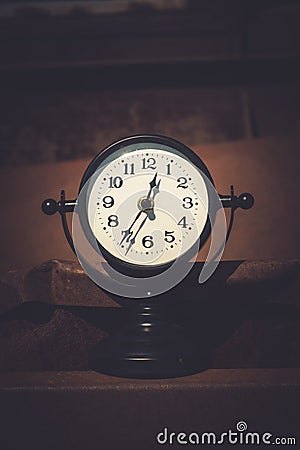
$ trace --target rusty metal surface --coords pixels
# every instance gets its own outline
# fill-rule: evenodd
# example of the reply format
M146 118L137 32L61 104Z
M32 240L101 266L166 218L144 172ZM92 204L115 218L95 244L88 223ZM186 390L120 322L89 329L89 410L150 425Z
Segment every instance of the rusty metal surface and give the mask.
M61 370L87 370L89 366L88 360L90 348L108 335L104 330L91 320L87 320L69 312L63 310L51 311L39 310L33 307L31 310L33 317L28 310L24 317L16 317L9 321L2 323L0 327L0 371L5 371L9 370L16 371ZM36 323L36 315L41 323ZM103 315L107 321L106 315Z
M298 410L300 395L300 369L285 369L267 370L257 369L255 370L211 370L189 377L171 380L123 380L89 372L0 374L0 387L1 445L6 449L28 448L32 449L93 450L114 450L118 449L149 450L159 447L156 441L156 435L166 427L171 432L214 432L219 433L236 429L237 422L243 420L247 423L249 432L270 432L274 436L298 436L300 427ZM183 448L177 444L171 448Z
M232 294L236 295L239 290L241 298L248 298L252 295L254 299L264 301L264 296L259 295L262 291L269 292L268 301L272 303L300 306L300 265L298 260L284 261L267 260L263 261L243 261L228 278L226 282L229 289L232 289Z
M199 286L197 282L202 263L197 263L183 282L170 292L161 296L161 304L167 309L170 320L187 328L194 341L200 343L205 367L215 368L268 367L300 367L299 261L223 261L215 274L206 284ZM94 345L119 329L126 320L127 309L120 305L88 280L77 263L54 260L33 268L24 273L15 272L4 284L0 285L3 295L0 319L0 371L85 370L89 368L88 355Z
M59 305L101 307L118 307L119 305L111 296L93 283L87 276L78 262L72 261L52 260L26 270L9 271L0 281L0 314L12 309L25 302L39 302L54 305ZM241 300L248 297L249 289L257 299L262 288L266 289L274 295L268 297L269 302L274 303L296 305L300 305L300 265L298 260L286 261L267 260L263 261L246 261L235 262L236 269L224 281L228 290L227 299L239 293ZM193 296L201 295L203 288L196 283L193 292ZM222 266L227 266L230 262L222 261L219 270L222 274ZM217 274L210 285L213 287ZM198 263L199 271L201 263Z
M237 268L230 276L227 282L232 285L237 284L249 284L266 282L285 281L292 281L293 278L298 276L300 265L298 260L290 261L276 261L272 260L266 261L259 260L255 261L245 261L240 265Z
M38 302L59 305L113 307L119 306L112 298L91 281L85 274L82 268L78 262L72 261L52 260L26 270L12 271L7 273L0 282L0 313L10 309L21 303L28 302Z

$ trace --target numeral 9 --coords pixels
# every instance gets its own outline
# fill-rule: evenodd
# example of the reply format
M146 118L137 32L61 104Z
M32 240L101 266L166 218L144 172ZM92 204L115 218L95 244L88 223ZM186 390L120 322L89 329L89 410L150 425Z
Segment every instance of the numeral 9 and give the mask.
M112 196L105 196L103 199L103 207L107 208L111 208L114 204L114 200Z

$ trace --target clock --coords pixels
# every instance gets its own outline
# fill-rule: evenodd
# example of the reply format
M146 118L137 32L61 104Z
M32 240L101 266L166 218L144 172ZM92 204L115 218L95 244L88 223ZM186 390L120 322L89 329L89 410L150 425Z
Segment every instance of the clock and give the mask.
M231 230L236 208L250 209L255 201L250 193L243 193L238 197L234 195L233 186L229 195L217 194L211 174L203 161L187 146L171 138L154 135L139 135L123 139L107 147L92 160L82 177L77 199L67 201L63 190L59 202L47 198L42 204L42 211L49 215L59 211L66 238L88 276L102 288L117 295L120 303L124 297L137 303L128 322L121 331L100 345L93 354L91 366L103 372L124 376L145 377L163 377L184 375L198 370L197 347L187 336L186 331L168 321L167 314L162 314L163 294L178 284L191 269L199 250L211 235L211 242L217 241L213 235L216 221L221 212L223 228L220 242L212 256L212 262L223 248ZM231 219L226 233L224 208L231 208ZM73 212L72 236L69 230L66 218L67 212ZM208 271L209 275L216 269L217 263ZM99 269L100 256L104 262Z
M167 269L177 258L187 258L195 247L199 248L199 241L203 245L209 235L210 228L209 213L209 196L208 179L212 184L212 177L202 160L183 144L166 137L144 135L124 139L108 147L93 160L87 169L81 181L80 192L86 184L83 202L87 205L85 218L81 213L81 222L89 227L107 261L121 272L138 276L149 276Z

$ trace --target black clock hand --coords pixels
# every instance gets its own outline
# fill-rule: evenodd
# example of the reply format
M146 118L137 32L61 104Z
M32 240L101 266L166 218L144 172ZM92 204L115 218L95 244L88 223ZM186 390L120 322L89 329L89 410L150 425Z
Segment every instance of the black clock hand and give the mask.
M147 214L146 220L147 216L150 220L155 220L155 215L152 207L148 209L147 208L140 211L139 212L129 228L127 230L121 231L124 235L120 243L120 245L124 242L125 238L127 243L128 242L133 232L131 230L134 225L140 216L143 211ZM156 184L156 180L158 174L156 173L152 180L149 184L150 184L150 188L148 193L147 200L149 200L151 195L152 190L153 194L152 201L158 193L161 180ZM127 254L129 250L135 242L135 238L137 234L142 227L145 221L145 220L144 220L134 236L134 237L129 241L133 243L127 248L126 254Z
M161 181L161 178L155 186L154 185L153 191L153 195L152 200L154 200L155 196L159 193L159 189Z
M147 197L148 201L150 198L150 197L152 190L156 185L157 172L154 177L150 183L149 182L150 186L150 187Z
M151 208L145 211L147 215L150 220L155 220L156 217L154 211L154 207ZM153 187L153 194L152 199L153 201L155 197L159 192L159 190L161 179L160 179L157 184Z
M124 235L120 243L120 246L124 241L126 239L127 243L133 232L131 230L134 225L139 218L143 211L141 211L143 210L139 211L133 222L132 222L130 226L127 230L123 230L122 232Z
M127 255L127 254L133 245L134 245L136 238L137 235L145 223L148 217L148 216L147 214L143 221L140 225L138 229L132 239L130 239L130 243L126 251L125 255Z

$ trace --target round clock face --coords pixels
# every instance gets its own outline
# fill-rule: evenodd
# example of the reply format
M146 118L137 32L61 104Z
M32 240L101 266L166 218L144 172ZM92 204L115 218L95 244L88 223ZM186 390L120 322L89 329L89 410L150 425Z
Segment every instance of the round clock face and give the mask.
M185 153L165 143L165 137L163 142L156 141L140 142L136 139L109 151L106 157L105 150L100 156L101 160L94 170L88 190L87 205L88 222L93 234L103 249L119 261L136 266L153 267L168 264L186 253L199 239L206 225L208 216L208 192L202 171ZM189 150L197 160L197 156ZM199 163L204 165L199 158Z

